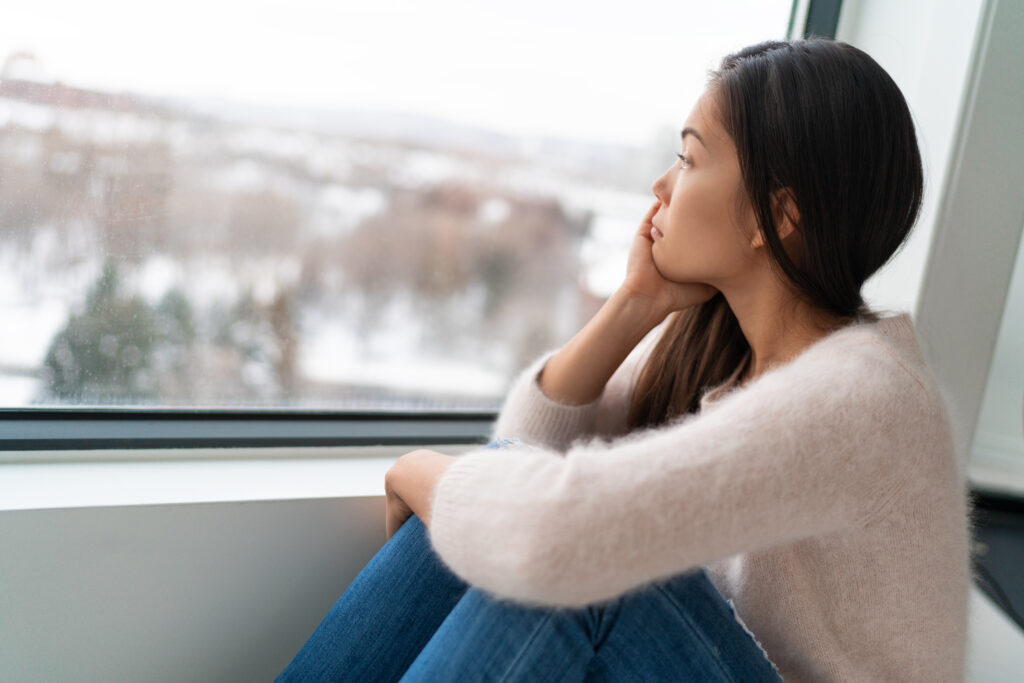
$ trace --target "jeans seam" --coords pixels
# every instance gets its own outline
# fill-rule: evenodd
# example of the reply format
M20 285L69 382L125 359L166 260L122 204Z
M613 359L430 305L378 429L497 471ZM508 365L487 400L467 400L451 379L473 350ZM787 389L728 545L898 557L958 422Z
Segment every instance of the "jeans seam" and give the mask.
M500 679L498 683L508 680L508 679L514 668L523 656L524 652L528 650L529 646L536 638L541 629L551 618L551 613L549 612L544 617L542 621L536 625L534 629L513 660L508 666L505 672Z
M701 629L695 627L692 619L688 613L673 596L660 585L656 585L655 588L676 608L678 613L683 617L685 622L693 635L700 639L707 650L711 651L716 646L709 641ZM721 674L732 683L738 683L732 674L719 659L715 656L714 661Z

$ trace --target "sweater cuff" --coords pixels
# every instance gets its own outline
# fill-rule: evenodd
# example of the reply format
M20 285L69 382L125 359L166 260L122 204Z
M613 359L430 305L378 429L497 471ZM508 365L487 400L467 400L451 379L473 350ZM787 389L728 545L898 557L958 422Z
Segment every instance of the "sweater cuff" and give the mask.
M538 463L525 466L529 476L550 477L543 464L550 459L560 463L562 459L558 454L539 452L524 444L500 449L481 449L464 453L451 463L436 483L431 495L428 535L433 550L448 569L465 582L502 598L529 601L532 597L528 567L532 525L528 523L508 525L507 501L494 500L494 494L502 490L509 471L523 466L523 458L536 458ZM530 453L512 453L520 448Z
M553 350L545 353L530 364L515 380L492 431L491 440L515 437L527 443L563 452L579 437L593 433L595 426L601 396L588 403L577 405L563 403L547 396L541 389L538 378L549 360L558 350Z
M452 462L435 484L431 494L429 536L431 544L438 556L451 571L469 584L477 577L471 576L473 567L481 560L472 550L459 524L466 524L473 501L467 499L466 492L472 490L472 482L483 474L488 465L486 458L496 453L496 450L475 450L463 453ZM496 545L501 541L495 538Z

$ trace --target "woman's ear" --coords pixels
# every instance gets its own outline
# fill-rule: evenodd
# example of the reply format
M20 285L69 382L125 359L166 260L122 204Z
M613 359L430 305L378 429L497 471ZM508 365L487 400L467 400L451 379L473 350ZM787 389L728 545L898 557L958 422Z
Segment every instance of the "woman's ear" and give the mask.
M791 189L787 187L776 191L773 195L773 201L777 231L780 239L784 241L791 235L799 236L800 215L795 196Z
M799 236L799 229L800 215L793 192L788 188L783 188L772 193L772 201L775 221L778 237L784 242L791 236ZM752 248L758 248L766 245L761 230L756 230L750 242Z

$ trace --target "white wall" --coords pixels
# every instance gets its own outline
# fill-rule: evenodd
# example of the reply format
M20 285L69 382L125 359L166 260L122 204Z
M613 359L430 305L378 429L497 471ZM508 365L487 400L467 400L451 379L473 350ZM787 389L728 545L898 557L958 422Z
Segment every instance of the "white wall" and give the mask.
M358 572L384 543L384 497L372 497L11 511L0 512L0 680L22 683L72 681L79 683L122 681L171 682L270 681L282 670Z
M972 465L978 465L991 475L986 487L1005 490L1013 483L1015 492L1024 498L1024 239L1022 239L1017 253L1013 275L993 358L987 380L974 440Z

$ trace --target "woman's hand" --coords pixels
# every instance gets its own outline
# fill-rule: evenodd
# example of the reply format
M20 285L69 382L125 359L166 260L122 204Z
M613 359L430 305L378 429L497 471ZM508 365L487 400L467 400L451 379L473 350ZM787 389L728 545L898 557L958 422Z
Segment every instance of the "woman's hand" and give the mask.
M661 206L660 200L656 200L643 219L633 238L628 258L626 276L620 288L626 294L634 299L643 300L663 317L672 311L685 309L711 299L719 290L702 282L681 283L668 280L658 271L652 256L653 239L651 235L652 219Z
M431 516L430 499L437 482L450 464L457 458L434 451L421 449L402 455L388 471L385 475L386 515L386 538L390 538L413 513L429 528Z

